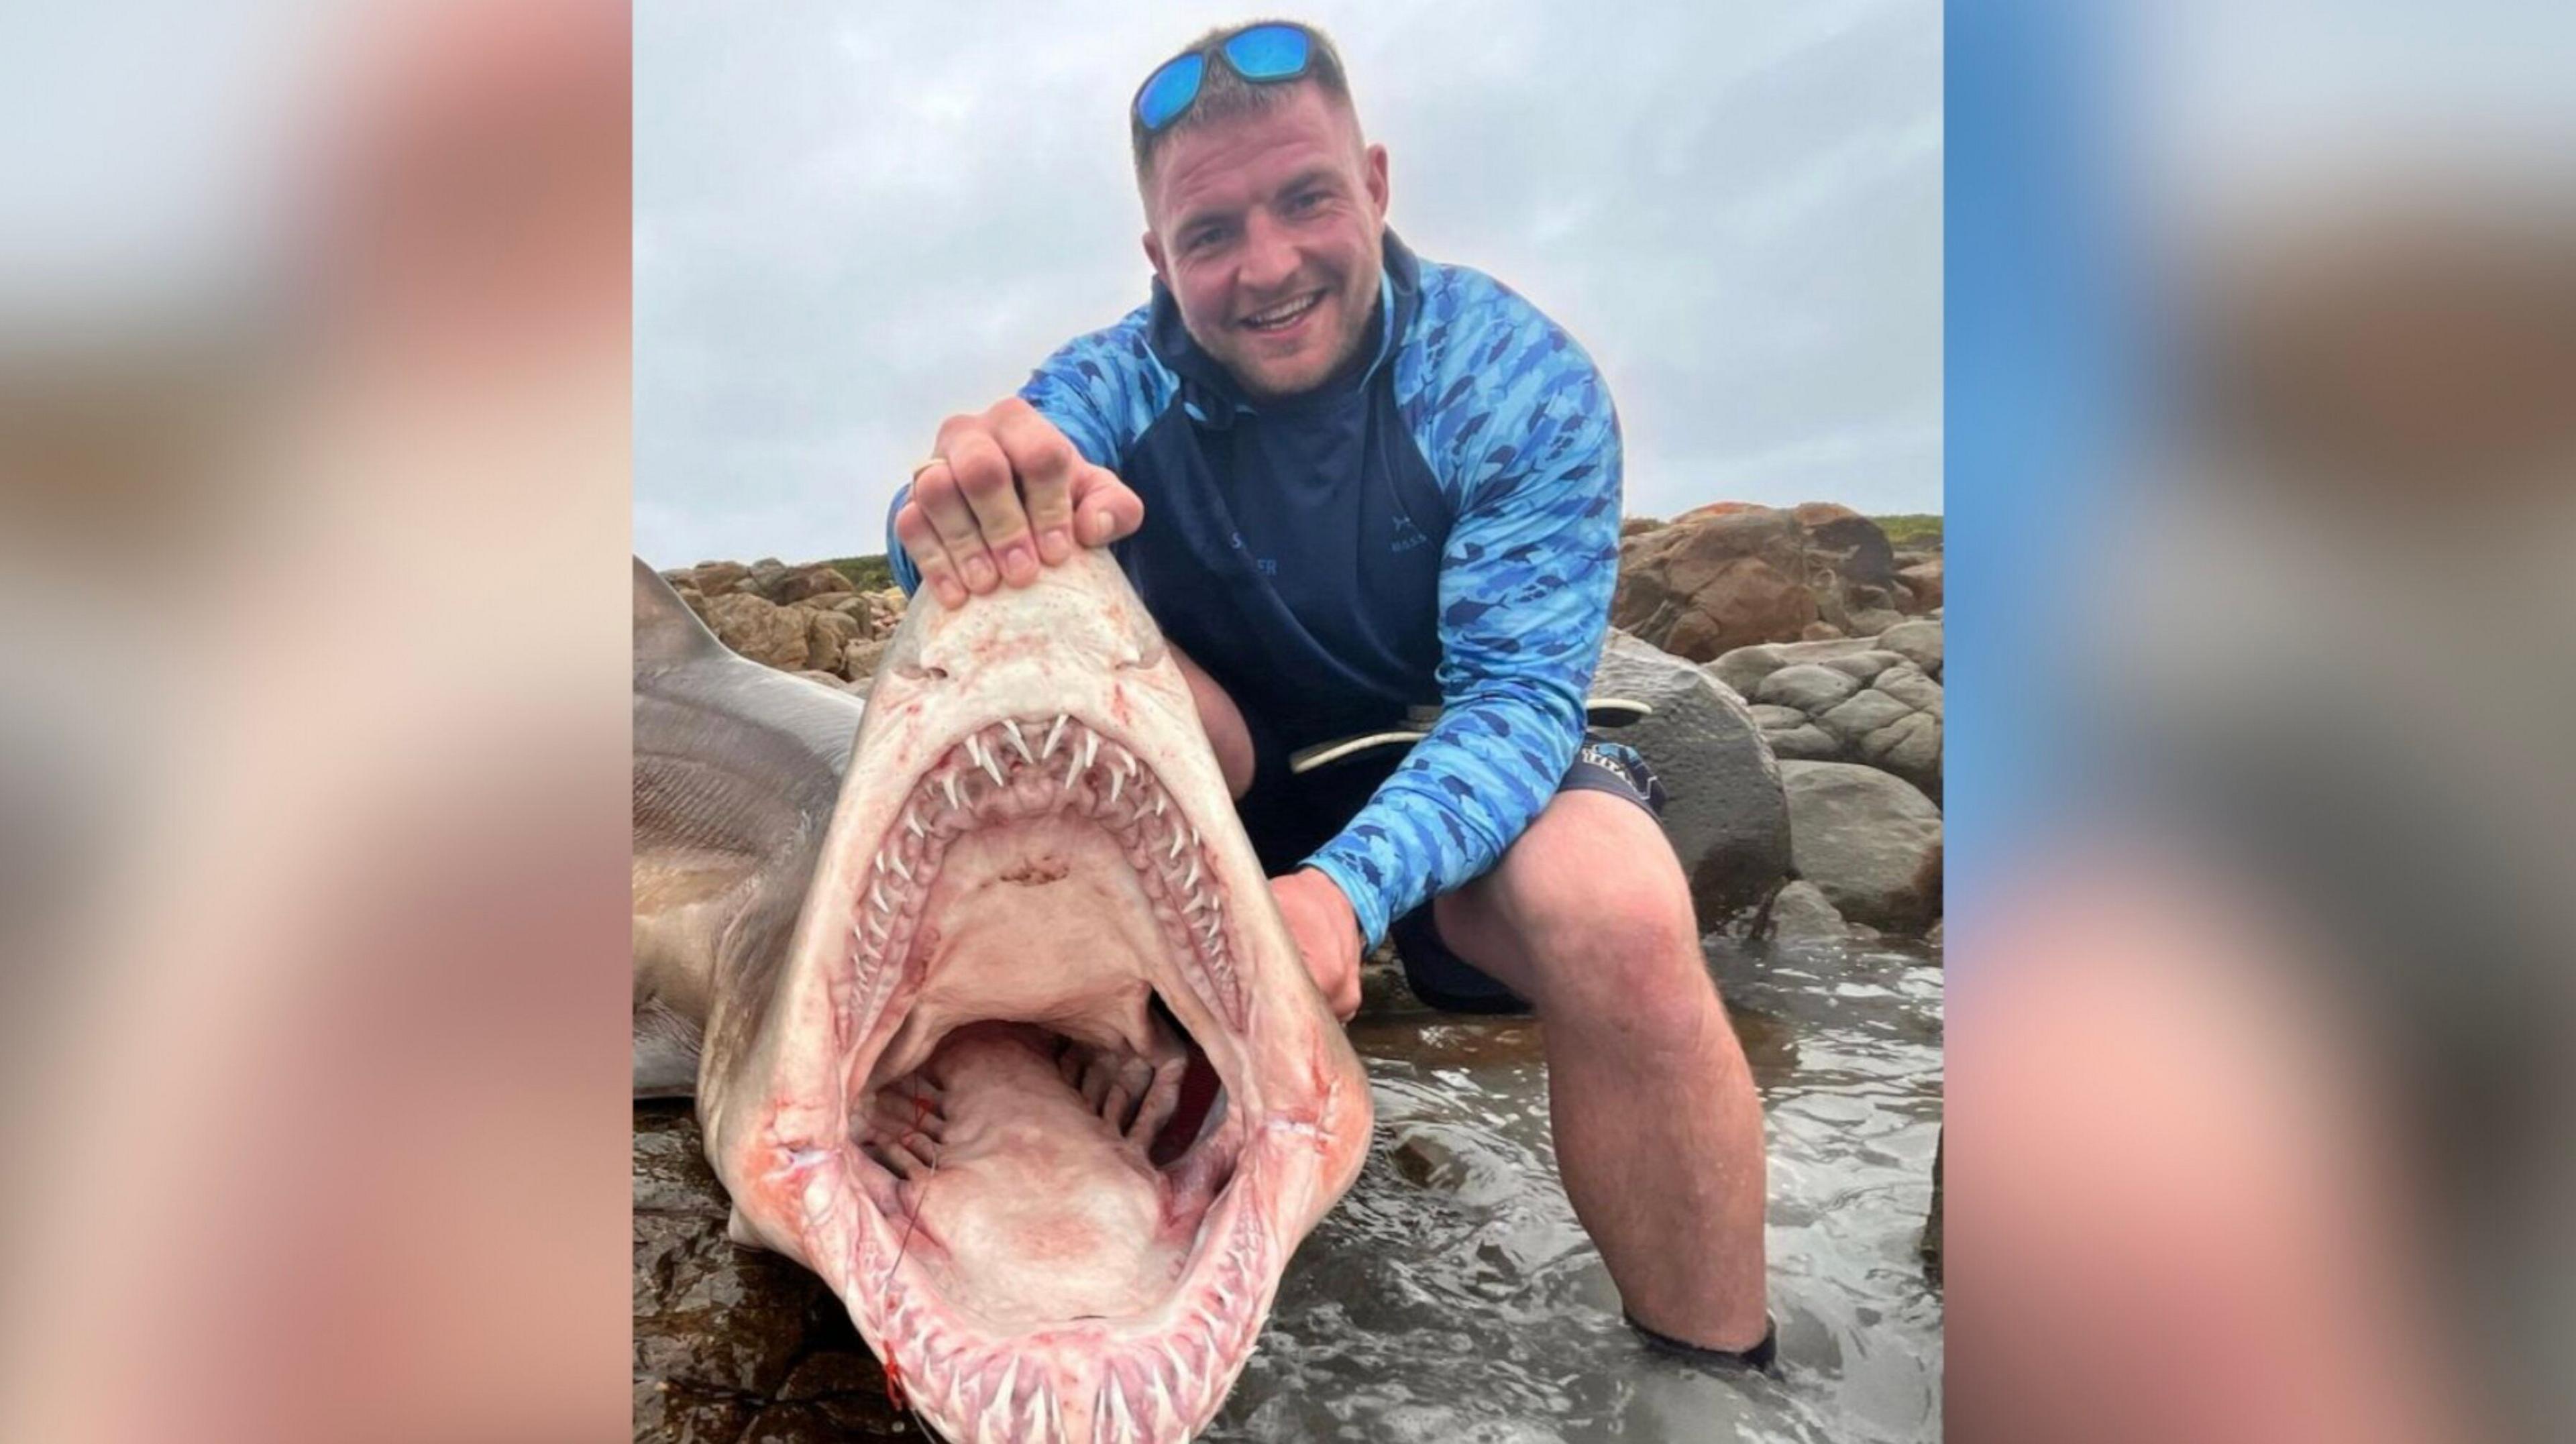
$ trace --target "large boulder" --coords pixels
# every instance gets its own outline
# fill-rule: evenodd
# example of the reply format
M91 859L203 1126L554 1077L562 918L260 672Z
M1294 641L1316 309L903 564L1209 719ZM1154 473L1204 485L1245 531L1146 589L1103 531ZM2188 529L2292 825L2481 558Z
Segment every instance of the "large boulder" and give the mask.
M1896 576L1910 594L1911 602L1910 610L1921 612L1943 605L1944 589L1944 567L1941 559L1934 558L1917 564L1899 567Z
M1942 830L1939 807L1909 782L1873 767L1837 762L1790 761L1779 764L1791 820L1793 860L1801 879L1814 883L1844 918L1895 932L1920 933L1938 919L1941 910Z
M665 574L677 587L686 579L693 583L696 589L710 599L746 589L750 584L751 570L742 564L728 561L708 561L688 570Z
M808 623L814 612L784 608L749 592L733 592L710 598L704 619L724 644L749 659L789 671L806 669L809 664Z
M835 611L796 607L794 610L807 618L807 667L818 671L837 672L842 668L847 647L861 636L862 627L858 621Z
M1944 656L1943 625L1938 619L1913 619L1889 629L1879 637L1879 645L1910 660L1935 681L1942 677Z
M817 562L790 568L777 580L771 590L772 600L787 604L840 594L855 594L858 589L841 571L827 563Z
M1745 702L1690 663L1614 629L1604 650L1593 693L1646 702L1653 714L1607 735L1636 748L1658 775L1668 795L1663 825L1683 865L1704 931L1725 916L1768 895L1786 875L1790 860L1789 818L1776 765Z
M1664 650L1697 662L1745 644L1793 640L1820 615L1808 584L1803 532L1791 515L1770 508L1723 504L1691 512L1667 526L1623 539L1619 577L1612 610L1613 624Z
M1845 701L1861 688L1861 682L1845 671L1819 664L1805 663L1782 668L1764 677L1751 695L1753 700L1766 704L1794 708L1811 717L1818 716Z
M1803 663L1823 663L1876 649L1874 638L1847 638L1837 639L1756 645L1731 650L1708 665L1712 675L1741 695L1753 698L1764 678L1787 666Z
M1825 619L1856 637L1879 630L1857 619L1866 611L1896 603L1896 548L1888 545L1888 534L1868 517L1833 502L1808 502L1791 513L1806 536L1806 580Z

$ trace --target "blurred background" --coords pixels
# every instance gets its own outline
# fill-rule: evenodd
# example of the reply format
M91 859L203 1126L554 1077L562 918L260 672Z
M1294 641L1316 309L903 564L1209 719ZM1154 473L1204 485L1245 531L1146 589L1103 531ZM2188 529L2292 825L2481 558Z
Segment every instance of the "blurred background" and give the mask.
M615 1438L625 1426L626 998L629 61L623 5L472 0L354 5L277 0L13 7L0 26L0 478L0 1175L0 1438L52 1441Z
M1949 1410L1957 1437L1983 1439L2563 1439L2576 1434L2571 1078L2576 1010L2568 923L2576 782L2563 747L2576 515L2576 15L2562 5L2171 4L2076 7L1964 0L1949 7L1948 486L1951 548L1950 895Z

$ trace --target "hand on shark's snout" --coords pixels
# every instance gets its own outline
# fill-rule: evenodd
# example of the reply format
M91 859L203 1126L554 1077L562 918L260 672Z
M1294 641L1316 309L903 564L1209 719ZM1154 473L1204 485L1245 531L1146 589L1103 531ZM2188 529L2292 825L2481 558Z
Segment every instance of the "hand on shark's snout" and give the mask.
M980 414L953 416L940 428L932 459L917 467L910 494L894 520L895 535L942 603L953 608L1002 584L1022 587L1036 580L1044 566L1063 563L1081 547L1101 547L1132 533L1142 524L1143 503L1113 472L1089 462L1063 433L1025 401L1011 396Z
M1360 1001L1360 938L1355 911L1334 880L1317 869L1306 868L1269 880L1284 921L1308 971L1336 1018L1346 1023L1355 1015Z

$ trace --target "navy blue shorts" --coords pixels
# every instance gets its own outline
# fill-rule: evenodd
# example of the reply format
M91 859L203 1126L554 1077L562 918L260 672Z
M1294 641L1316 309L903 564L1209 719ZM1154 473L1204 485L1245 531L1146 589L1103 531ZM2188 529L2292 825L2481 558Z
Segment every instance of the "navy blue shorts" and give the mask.
M1247 718L1254 739L1255 779L1237 808L1267 874L1276 876L1292 870L1342 830L1410 750L1394 745L1298 774L1288 771L1288 751ZM1487 1014L1528 1013L1529 1003L1451 950L1439 935L1429 901L1392 922L1388 933L1404 966L1408 985L1425 1004L1444 1011ZM1630 746L1587 733L1557 792L1594 790L1627 798L1660 819L1665 800L1664 788L1640 755Z

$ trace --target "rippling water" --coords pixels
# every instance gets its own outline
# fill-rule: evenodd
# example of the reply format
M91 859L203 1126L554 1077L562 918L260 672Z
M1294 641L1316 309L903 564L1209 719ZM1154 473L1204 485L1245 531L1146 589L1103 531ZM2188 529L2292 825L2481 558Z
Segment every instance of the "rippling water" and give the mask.
M1646 1351L1620 1320L1615 1292L1556 1181L1537 1025L1403 1011L1364 1020L1352 1034L1368 1063L1378 1112L1377 1136L1363 1177L1290 1265L1261 1346L1208 1439L1536 1442L1540 1441L1913 1441L1940 1437L1941 1302L1919 1255L1941 1104L1942 975L1935 955L1836 945L1765 954L1726 947L1712 957L1764 1101L1768 1129L1770 1305L1781 1330L1777 1377L1712 1373Z

